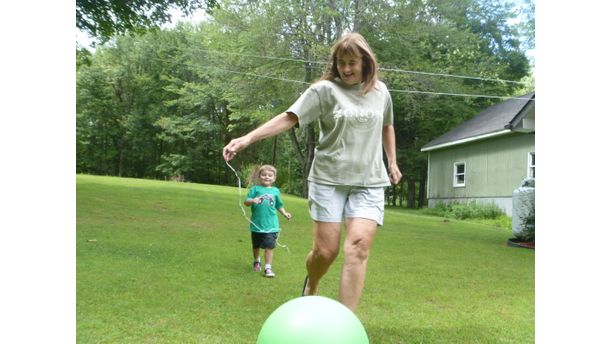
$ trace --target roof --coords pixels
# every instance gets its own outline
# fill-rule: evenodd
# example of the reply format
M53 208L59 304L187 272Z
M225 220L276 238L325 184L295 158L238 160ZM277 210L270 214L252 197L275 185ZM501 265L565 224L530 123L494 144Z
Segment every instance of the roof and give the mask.
M519 97L507 100L489 107L470 119L423 146L420 151L427 151L459 144L490 137L508 134L518 128L522 121L535 107L535 92L531 92ZM525 99L516 99L518 98L527 98Z

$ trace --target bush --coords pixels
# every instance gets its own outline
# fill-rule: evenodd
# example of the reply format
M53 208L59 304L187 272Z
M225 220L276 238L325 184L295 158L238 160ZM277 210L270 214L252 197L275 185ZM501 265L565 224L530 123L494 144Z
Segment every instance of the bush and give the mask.
M495 203L480 204L475 201L472 201L468 203L453 202L449 203L438 203L434 208L427 208L422 211L426 214L463 220L466 219L496 219L506 215Z
M435 207L429 208L423 208L422 211L425 214L435 216L446 217L450 217L450 212L448 208L450 208L444 203L439 203L434 206Z

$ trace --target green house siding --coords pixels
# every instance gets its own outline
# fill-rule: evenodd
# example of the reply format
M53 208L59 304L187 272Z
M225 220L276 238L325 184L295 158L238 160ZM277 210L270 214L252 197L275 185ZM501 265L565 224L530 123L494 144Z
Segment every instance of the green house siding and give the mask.
M528 153L535 151L535 134L514 133L507 135L430 151L428 196L429 200L441 200L485 198L502 198L511 197L513 190L520 186L521 181L527 176ZM458 162L465 162L465 187L453 187L454 164Z

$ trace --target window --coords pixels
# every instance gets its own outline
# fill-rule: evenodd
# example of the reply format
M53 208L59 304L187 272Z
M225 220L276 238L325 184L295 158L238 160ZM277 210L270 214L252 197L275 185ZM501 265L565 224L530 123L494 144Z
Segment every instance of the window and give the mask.
M456 187L464 187L465 185L465 174L466 166L465 162L456 162L454 165L454 169L453 186Z
M528 166L527 177L530 178L535 178L535 152L529 152L528 155Z

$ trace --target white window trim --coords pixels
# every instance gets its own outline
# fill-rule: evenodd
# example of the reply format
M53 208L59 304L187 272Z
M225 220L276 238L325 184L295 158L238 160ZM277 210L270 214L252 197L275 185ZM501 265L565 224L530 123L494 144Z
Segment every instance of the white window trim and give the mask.
M456 162L454 163L453 174L453 187L457 188L460 187L465 187L466 181L466 176L467 166L466 162ZM463 179L463 183L458 183L457 180L457 175L458 177L457 171L457 167L458 165L462 165L464 166Z
M527 178L535 178L535 177L531 175L531 169L533 168L535 175L535 163L533 163L532 154L535 158L535 152L528 152L527 157Z

